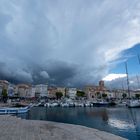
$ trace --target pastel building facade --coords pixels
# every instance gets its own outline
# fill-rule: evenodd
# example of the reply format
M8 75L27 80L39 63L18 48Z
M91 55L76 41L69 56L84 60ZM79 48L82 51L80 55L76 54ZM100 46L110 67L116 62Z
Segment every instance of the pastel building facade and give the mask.
M16 91L17 89L17 93L18 97L24 97L25 98L30 96L30 86L26 84L18 84L17 87Z
M35 97L36 91L35 85L34 87L33 85L30 89L30 98L31 98Z
M48 96L46 97L51 98L56 98L57 87L51 86L48 88Z
M101 97L102 95L102 94L106 93L107 90L105 86L104 85L104 81L99 81L99 85L98 86L90 85L86 86L84 90L84 92L85 92L88 99L94 99L95 98L96 99Z
M67 96L72 99L75 99L76 98L77 90L76 88L67 88L66 91L66 96Z
M35 89L35 97L44 97L48 95L48 85L46 84L38 84L40 85L35 85L35 86L32 90L33 93L34 91Z

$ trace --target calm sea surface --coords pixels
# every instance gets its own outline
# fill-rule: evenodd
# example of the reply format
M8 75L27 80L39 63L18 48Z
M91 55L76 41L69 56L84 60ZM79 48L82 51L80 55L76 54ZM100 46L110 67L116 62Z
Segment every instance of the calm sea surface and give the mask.
M29 113L20 115L18 116L26 119L39 120L43 120L59 122L66 123L83 125L89 127L94 128L116 134L131 140L140 140L140 108L130 109L129 109L126 107L119 107L113 108L101 107L95 108L97 107L87 108L66 108L56 107L52 108L40 107L35 107L31 109Z

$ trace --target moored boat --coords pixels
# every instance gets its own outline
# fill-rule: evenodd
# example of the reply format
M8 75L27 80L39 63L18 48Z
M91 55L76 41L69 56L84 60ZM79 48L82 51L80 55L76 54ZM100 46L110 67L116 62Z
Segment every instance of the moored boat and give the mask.
M130 100L125 104L130 108L135 108L140 107L140 100Z
M123 107L127 105L127 103L125 102L120 102L122 103L117 103L118 108L119 107Z
M30 107L28 106L26 107L18 107L20 108L16 107L6 107L0 108L0 114L14 114L27 113L29 111Z
M45 103L44 106L47 107L56 107L60 105L56 102L52 103Z
M108 106L109 104L109 102L102 100L98 100L93 102L93 106L98 106L96 107L104 106Z
M69 104L67 103L61 103L60 106L63 107L69 107Z

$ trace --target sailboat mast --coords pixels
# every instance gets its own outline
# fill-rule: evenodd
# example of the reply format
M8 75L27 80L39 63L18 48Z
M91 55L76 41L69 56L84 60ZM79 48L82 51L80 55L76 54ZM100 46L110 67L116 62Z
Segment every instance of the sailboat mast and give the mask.
M130 94L129 81L128 70L127 66L127 62L125 62L126 76L127 74L127 81L128 93L129 98L130 98Z
M122 81L122 87L123 93L125 91L124 86L123 79Z
M140 63L140 55L138 54L137 53L138 59L139 65Z
M140 87L140 83L138 75L136 75L136 77L138 84L138 90ZM137 53L138 58L139 66L140 64L140 55L138 54Z
M140 83L138 75L136 75L136 77L138 85L138 90L140 87Z

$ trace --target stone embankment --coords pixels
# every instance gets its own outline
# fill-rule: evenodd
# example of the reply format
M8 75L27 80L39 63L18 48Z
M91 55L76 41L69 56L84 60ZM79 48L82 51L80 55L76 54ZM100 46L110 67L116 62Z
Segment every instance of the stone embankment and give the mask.
M0 140L127 140L125 139L120 137L103 131L95 130L97 129L88 128L83 126L67 124L51 122L46 121L26 120L18 118L14 116L6 115L0 115Z

